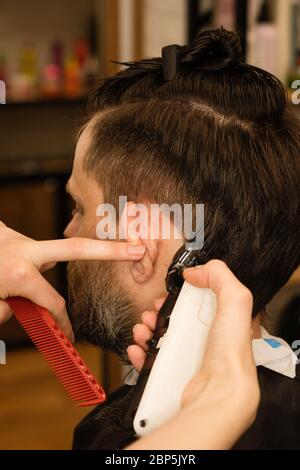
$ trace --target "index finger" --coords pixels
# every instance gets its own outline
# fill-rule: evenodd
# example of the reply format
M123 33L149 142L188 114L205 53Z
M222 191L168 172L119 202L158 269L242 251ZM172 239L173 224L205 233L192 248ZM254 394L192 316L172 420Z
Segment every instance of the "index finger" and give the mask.
M38 252L35 252L33 256L37 258L37 263L44 264L50 262L83 260L109 260L114 261L137 260L141 258L145 251L145 245L127 242L109 241L97 240L77 237L67 239L40 241L36 242L38 248Z

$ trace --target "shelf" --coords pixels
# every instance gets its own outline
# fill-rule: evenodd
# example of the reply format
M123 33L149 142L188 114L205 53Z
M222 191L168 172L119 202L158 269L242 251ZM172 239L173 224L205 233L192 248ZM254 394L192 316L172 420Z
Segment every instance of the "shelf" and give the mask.
M48 99L44 98L36 100L30 101L9 101L4 105L0 109L8 108L27 107L38 107L43 106L41 107L49 106L72 105L76 105L85 104L88 99L88 93L79 97L73 98L69 98L63 97L52 99Z

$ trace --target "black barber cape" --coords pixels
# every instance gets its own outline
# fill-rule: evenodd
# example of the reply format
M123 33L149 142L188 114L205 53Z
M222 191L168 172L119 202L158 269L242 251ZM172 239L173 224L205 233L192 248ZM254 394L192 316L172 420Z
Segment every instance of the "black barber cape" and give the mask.
M261 400L255 422L235 445L234 449L270 450L283 449L300 449L300 382L299 378L292 379L261 366L257 368L261 394ZM83 419L75 428L73 442L73 450L114 450L121 449L135 440L133 429L125 429L123 423L134 388L130 385L123 385L109 396L105 403L98 406Z

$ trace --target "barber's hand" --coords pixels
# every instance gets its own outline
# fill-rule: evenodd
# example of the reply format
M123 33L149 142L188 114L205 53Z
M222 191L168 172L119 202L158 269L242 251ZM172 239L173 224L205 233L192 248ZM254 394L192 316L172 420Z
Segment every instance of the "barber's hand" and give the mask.
M67 313L64 299L44 278L40 273L53 267L59 261L86 260L139 260L143 254L144 246L133 243L104 241L81 238L75 238L45 241L35 241L9 228L0 221L0 324L10 318L11 312L4 299L14 296L22 296L49 310L60 327L72 341L74 337Z
M216 410L225 404L225 410L228 410L229 417L224 419L224 423L230 427L230 432L225 436L220 436L220 447L230 447L240 435L254 420L259 400L259 391L256 368L252 353L252 334L251 330L252 308L252 296L249 290L241 284L224 263L214 259L205 265L184 270L184 277L190 283L198 287L209 288L215 292L217 297L217 312L210 331L202 367L185 389L182 399L182 408L188 410L200 405L204 409ZM146 341L151 338L155 327L157 312L163 301L161 300L155 303L155 309L151 312L145 312L142 317L143 323L135 326L134 331L134 338L137 344L129 346L128 351L129 358L136 369L140 370L144 361L147 349Z
M135 369L139 372L142 368L146 357L146 353L149 349L148 342L152 337L155 329L157 318L158 312L163 304L166 297L162 297L154 301L153 310L143 312L141 319L141 323L136 324L133 328L133 336L135 344L129 346L127 349L128 356L131 363Z

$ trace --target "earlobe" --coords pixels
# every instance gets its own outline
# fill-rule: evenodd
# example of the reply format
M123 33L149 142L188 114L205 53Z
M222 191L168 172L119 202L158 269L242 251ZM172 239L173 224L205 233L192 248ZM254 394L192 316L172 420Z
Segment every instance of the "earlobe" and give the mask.
M151 268L145 266L145 265L146 264L141 261L137 262L133 262L130 270L131 274L137 284L142 284L148 281L151 277L152 272L153 272Z

